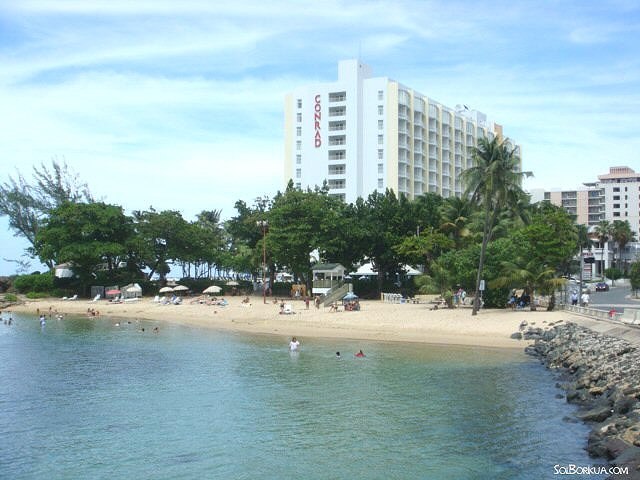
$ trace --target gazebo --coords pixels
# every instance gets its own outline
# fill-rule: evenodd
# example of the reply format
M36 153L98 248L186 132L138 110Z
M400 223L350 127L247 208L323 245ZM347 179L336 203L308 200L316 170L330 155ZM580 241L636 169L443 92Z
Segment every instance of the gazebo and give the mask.
M313 288L312 293L315 295L321 295L325 294L330 290L343 284L346 270L345 267L338 263L327 263L323 264L317 264L312 268L313 280Z

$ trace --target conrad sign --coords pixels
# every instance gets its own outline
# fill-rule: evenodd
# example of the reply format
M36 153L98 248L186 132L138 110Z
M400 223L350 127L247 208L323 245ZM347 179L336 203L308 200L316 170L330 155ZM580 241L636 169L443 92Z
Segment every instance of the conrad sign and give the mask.
M321 101L321 95L315 95L314 114L314 133L315 131L314 139L315 147L317 148L321 146L322 142L321 134L320 129L321 129L320 124L322 112Z

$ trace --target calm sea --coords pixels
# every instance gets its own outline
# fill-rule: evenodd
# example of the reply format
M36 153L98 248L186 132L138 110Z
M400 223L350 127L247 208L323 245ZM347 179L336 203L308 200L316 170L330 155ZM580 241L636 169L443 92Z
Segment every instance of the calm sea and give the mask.
M160 324L160 333L150 331L157 324L137 322L115 326L115 319L53 319L42 329L34 317L14 316L14 326L0 325L0 478L15 479L273 479L293 477L311 479L554 479L554 465L594 465L584 451L588 429L582 424L563 421L574 409L556 397L553 376L537 363L518 352L303 338L300 353L288 353L288 337L238 335ZM364 359L354 358L353 353L361 348L367 353Z

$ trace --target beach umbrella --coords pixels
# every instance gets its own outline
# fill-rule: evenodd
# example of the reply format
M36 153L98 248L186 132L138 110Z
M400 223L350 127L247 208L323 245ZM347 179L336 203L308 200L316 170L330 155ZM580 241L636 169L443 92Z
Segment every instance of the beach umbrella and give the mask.
M104 293L107 295L116 295L121 293L121 291L117 289L110 289L112 290L108 290Z
M348 292L343 298L343 300L348 300L346 301L354 300L359 298L358 296L351 292Z
M173 288L173 291L185 291L189 290L188 287L182 285L178 285Z
M205 293L218 293L222 291L222 288L218 286L214 285L208 287L202 292Z
M238 282L234 281L230 281L226 282L226 285L229 286L238 286L239 284Z
M170 287L164 287L159 290L159 293L166 293L171 292L174 290Z

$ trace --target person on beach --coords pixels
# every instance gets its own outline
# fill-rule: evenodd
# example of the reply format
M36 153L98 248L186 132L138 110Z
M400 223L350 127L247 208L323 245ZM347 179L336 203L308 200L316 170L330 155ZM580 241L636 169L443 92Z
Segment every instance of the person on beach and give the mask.
M314 302L316 309L319 309L320 307L320 300L319 296L316 296L314 300Z
M578 296L577 291L574 290L571 295L571 302L572 306L577 306L578 302Z
M305 296L305 305L307 310L309 310L310 300L308 296Z
M356 357L360 358L365 357L365 355L362 350L358 350L360 351L356 353L355 356Z
M297 351L300 345L300 343L294 335L289 345L290 352L291 351Z
M582 294L581 298L582 306L587 308L590 300L590 297L588 293L586 292Z

